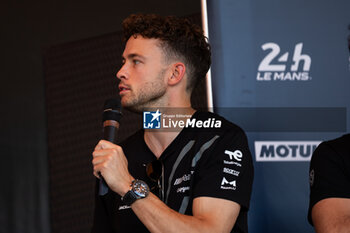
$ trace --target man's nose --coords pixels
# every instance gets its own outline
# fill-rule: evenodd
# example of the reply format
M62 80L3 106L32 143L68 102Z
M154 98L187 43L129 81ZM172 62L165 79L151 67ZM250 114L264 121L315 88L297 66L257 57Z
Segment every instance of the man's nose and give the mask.
M118 79L127 79L127 72L126 65L124 64L117 73L116 76Z

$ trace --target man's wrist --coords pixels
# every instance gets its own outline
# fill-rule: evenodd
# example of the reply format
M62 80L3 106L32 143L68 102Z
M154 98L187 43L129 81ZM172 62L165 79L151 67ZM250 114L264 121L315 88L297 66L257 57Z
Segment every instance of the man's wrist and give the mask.
M148 185L144 181L135 179L137 180L133 180L130 186L131 186L131 189L130 189L123 195L121 199L125 204L129 205L133 204L136 200L141 199L147 197L150 191Z
M125 183L124 187L122 189L121 193L119 193L122 198L127 192L131 190L132 186L132 182L136 179L131 178L133 179L130 179L129 181Z

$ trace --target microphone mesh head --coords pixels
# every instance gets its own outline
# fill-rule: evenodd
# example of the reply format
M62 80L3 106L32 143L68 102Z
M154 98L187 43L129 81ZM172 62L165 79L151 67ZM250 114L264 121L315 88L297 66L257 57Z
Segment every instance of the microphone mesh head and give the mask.
M120 99L114 98L110 99L108 99L105 101L103 115L103 122L107 120L113 120L119 122L122 116L121 109L122 109L120 101Z

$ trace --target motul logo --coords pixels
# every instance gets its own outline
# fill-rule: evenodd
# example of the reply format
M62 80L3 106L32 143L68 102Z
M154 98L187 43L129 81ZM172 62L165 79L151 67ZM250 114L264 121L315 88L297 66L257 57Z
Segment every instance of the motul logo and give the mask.
M255 141L254 146L255 144L255 153L257 162L271 162L276 161L280 162L295 161L310 161L312 155L317 146L322 142L320 141Z

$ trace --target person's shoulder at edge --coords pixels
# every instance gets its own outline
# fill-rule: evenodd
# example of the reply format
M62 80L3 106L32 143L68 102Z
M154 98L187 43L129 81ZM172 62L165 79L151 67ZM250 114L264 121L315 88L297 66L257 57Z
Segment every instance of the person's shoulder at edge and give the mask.
M338 150L340 148L346 148L350 149L350 134L345 134L335 139L330 140L323 142L333 148L334 150Z
M329 149L333 151L339 155L344 156L349 152L350 152L350 134L345 134L337 138L325 141L324 141L317 147L313 156L312 159L315 159L322 154L327 155L331 155L329 154L321 153L325 148Z

